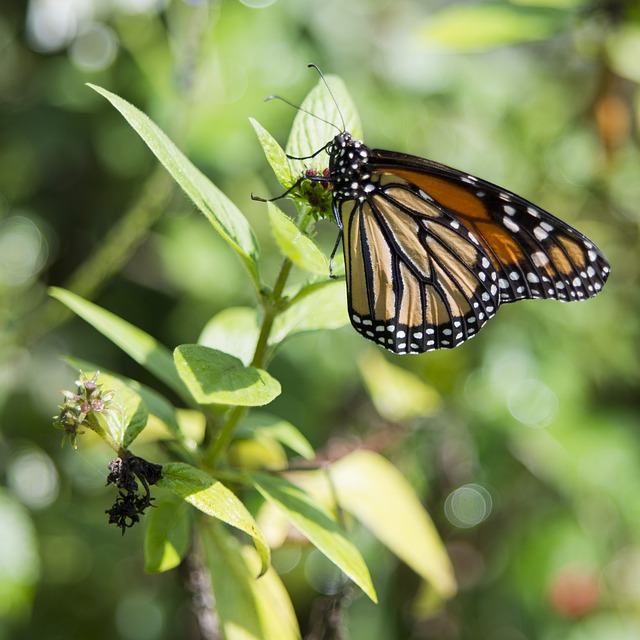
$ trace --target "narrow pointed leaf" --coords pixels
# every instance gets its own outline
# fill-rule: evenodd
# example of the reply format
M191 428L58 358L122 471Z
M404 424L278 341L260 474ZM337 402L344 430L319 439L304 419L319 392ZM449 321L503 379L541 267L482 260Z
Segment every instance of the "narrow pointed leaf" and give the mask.
M259 287L258 263L258 250L256 240L247 220L237 207L198 169L188 159L156 124L142 112L132 105L118 96L100 87L89 84L90 87L105 97L124 117L145 142L174 179L219 233L239 255L255 284Z
M176 462L163 465L162 478L158 483L199 510L232 526L248 534L252 538L260 559L261 568L259 575L264 574L270 563L270 551L253 518L239 498L224 485L205 472L190 465Z
M61 302L119 347L133 359L170 387L184 399L189 399L189 393L180 378L173 363L173 359L170 351L145 332L112 313L64 289L53 287L49 289L50 295Z
M217 523L212 522L201 529L206 561L211 579L211 585L222 633L225 640L299 640L301 636L293 606L286 590L276 572L271 568L259 579L255 579L257 560L255 552L249 547L242 544Z
M452 567L443 543L430 517L423 507L410 484L396 468L381 456L372 452L361 450L347 455L331 466L330 475L341 507L351 513L371 530L376 537L431 585L443 599L452 597L456 591L456 583Z
M275 204L268 202L269 219L273 235L282 253L300 268L313 274L326 277L329 273L328 261L323 253L312 239L300 231L290 218L283 213Z
M177 370L196 401L203 405L218 404L240 406L261 406L270 402L281 393L280 383L263 370L251 367L245 367L239 359L223 352L199 345L181 345L173 352Z
M326 79L339 107L339 110L324 83L321 79L302 102L301 109L296 115L286 149L288 155L296 157L308 157L321 149L343 129L344 118L344 128L356 138L362 138L362 129L355 105L342 80L336 76L328 75ZM307 169L312 167L320 171L328 166L328 155L322 151L314 158L302 161L290 160L293 177L297 178Z
M377 602L377 598L368 569L358 550L346 537L333 518L307 493L284 478L262 474L251 474L251 478L256 488L267 501L279 508L296 528L330 560L367 594L372 601Z
M257 135L266 157L273 170L276 177L282 186L286 189L290 187L295 180L292 175L285 152L272 135L258 122L252 118L249 119Z

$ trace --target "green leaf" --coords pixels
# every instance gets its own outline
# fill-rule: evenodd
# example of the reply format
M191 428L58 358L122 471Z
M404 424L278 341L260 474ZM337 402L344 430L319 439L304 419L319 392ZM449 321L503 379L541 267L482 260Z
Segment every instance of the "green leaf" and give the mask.
M349 324L346 301L345 282L332 280L307 286L298 294L287 309L276 318L269 342L270 346L281 343L284 339L303 332L321 330L336 329Z
M326 277L329 273L328 260L313 240L298 229L291 219L287 216L274 204L269 201L268 206L269 218L273 235L282 253L296 265L304 270L314 274Z
M181 377L197 402L202 405L218 404L240 406L261 406L270 402L280 394L281 390L279 382L270 376L266 371L251 367L245 367L239 359L221 351L198 345L180 345L174 352L175 365Z
M301 636L293 606L286 590L276 572L271 568L259 580L255 579L257 561L254 550L241 543L215 522L210 522L201 530L207 564L217 613L225 640L299 640Z
M418 35L428 43L442 46L455 51L479 51L519 43L547 39L565 27L571 14L557 10L516 6L507 4L477 3L450 6L438 12L430 18L428 22L418 29Z
M172 389L184 399L188 401L190 397L189 393L176 371L170 351L145 332L112 313L84 299L69 291L52 286L49 290L50 295L61 302L119 347L133 359Z
M258 269L258 250L257 243L248 221L240 211L200 170L195 167L158 126L143 113L132 105L116 95L98 86L89 84L90 87L108 99L111 103L124 117L145 142L174 179L218 232L238 254L249 273L256 287L260 288Z
M456 591L456 583L453 570L444 545L430 517L423 507L413 489L406 479L392 464L376 453L360 450L347 455L332 465L329 472L340 506L366 525L376 537L431 585L443 600L452 597Z
M239 437L245 436L250 437L254 436L271 438L290 448L294 452L309 460L315 458L315 453L313 448L309 442L296 427L286 420L262 411L257 411L250 413L235 434Z
M270 551L253 518L238 497L225 486L203 471L190 465L175 462L163 465L162 472L162 478L158 483L202 512L210 516L223 521L236 528L248 534L252 538L260 559L261 567L259 575L263 575L269 566L270 558Z
M327 75L326 79L339 106L340 112L323 81L319 80L317 84L302 102L301 109L297 112L286 148L286 153L291 156L305 158L319 151L342 130L344 121L345 130L350 132L355 138L362 138L362 129L355 105L342 80L338 76ZM301 176L306 169L312 167L321 172L328 164L328 155L322 151L316 157L301 161L289 160L294 179Z
M225 309L212 318L205 326L198 341L201 345L222 351L240 359L245 365L249 365L253 357L259 335L259 330L255 308L247 307L234 307Z
M438 392L413 373L390 363L379 350L370 350L359 362L360 373L370 396L378 412L386 419L393 422L403 422L418 417L431 416L438 412L442 404L442 399Z
M104 411L100 415L102 424L116 443L124 448L128 448L146 425L148 420L148 411L141 397L131 389L122 381L105 373L101 373L97 382L102 385L104 391L112 391L114 395ZM93 373L84 372L89 375Z
M288 159L283 149L271 134L258 122L252 118L249 119L257 135L266 157L273 170L276 177L282 186L286 189L292 185L295 180L291 173Z
M255 473L250 476L256 488L268 502L280 509L294 526L302 533L330 560L359 586L369 597L372 601L377 602L377 598L368 569L358 550L347 538L329 514L320 507L318 503L300 488L284 478Z
M175 568L184 558L190 547L191 541L192 515L187 503L171 494L167 494L154 502L154 508L150 510L146 519L146 525L144 545L145 559L145 571L149 573L159 573Z

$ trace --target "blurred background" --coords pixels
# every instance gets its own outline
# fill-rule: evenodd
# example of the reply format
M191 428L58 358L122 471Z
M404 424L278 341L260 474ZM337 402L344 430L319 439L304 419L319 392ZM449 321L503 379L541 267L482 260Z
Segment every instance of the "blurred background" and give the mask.
M60 358L72 354L149 384L158 384L94 330L47 301L46 285L67 286L146 330L169 347L195 341L207 320L227 305L256 304L248 281L236 257L178 191L118 113L85 83L99 84L144 109L246 214L259 237L267 283L280 262L263 204L251 202L249 194L274 195L280 192L247 119L254 116L284 145L294 112L282 103L262 101L273 92L299 102L317 80L308 63L343 77L361 113L367 144L429 157L497 183L547 208L597 242L613 266L610 281L597 299L574 305L532 300L505 307L478 338L453 351L384 359L413 373L427 399L418 411L393 411L384 403L384 386L361 376L362 363L385 379L378 351L349 328L306 335L286 344L270 370L283 384L283 394L269 409L296 424L320 451L362 442L384 453L411 481L432 516L451 554L461 590L453 600L435 609L413 574L362 530L353 534L372 571L381 604L353 596L342 623L353 639L627 640L640 638L640 354L638 228L640 217L640 10L635 0L515 0L464 2L456 0L327 0L313 3L290 0L2 0L0 16L0 638L160 640L197 637L180 571L158 576L143 574L142 526L124 536L105 522L113 491L104 487L110 450L81 437L78 451L60 447L61 433L50 426L64 388L72 388L76 375ZM327 589L326 581L300 578L313 575L314 556L305 554L279 564L305 631L313 598ZM318 226L318 241L330 251L337 230L330 221Z

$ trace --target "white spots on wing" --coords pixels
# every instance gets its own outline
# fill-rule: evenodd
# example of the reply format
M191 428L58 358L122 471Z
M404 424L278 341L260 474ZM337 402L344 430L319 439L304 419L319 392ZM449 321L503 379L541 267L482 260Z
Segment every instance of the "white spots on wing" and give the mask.
M536 226L533 231L535 238L540 241L544 240L548 238L548 232L542 228L542 223L540 226Z
M549 263L549 257L543 252L539 251L531 254L531 260L536 267L543 267Z
M514 233L516 233L520 231L520 226L516 223L510 218L508 217L504 217L502 221L504 226L510 231Z

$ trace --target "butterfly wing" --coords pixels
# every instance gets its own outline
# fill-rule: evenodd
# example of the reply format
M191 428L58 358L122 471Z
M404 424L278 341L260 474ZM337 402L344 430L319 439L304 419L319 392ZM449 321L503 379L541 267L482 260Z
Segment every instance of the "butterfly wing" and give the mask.
M610 267L600 250L584 235L546 211L513 193L486 181L423 158L374 149L371 153L371 163L376 173L391 176L414 187L427 204L449 213L464 225L483 246L497 273L501 303L530 298L548 298L568 301L585 299L593 296L601 290L610 272Z
M345 200L338 204L342 228L350 318L355 329L367 338L398 354L419 353L436 349L452 348L473 337L495 312L500 302L498 275L486 250L474 235L449 212L424 198L411 183L390 174L380 173L373 177L375 187L366 198Z

